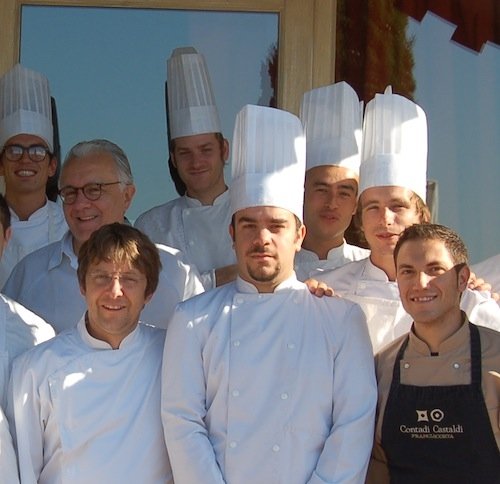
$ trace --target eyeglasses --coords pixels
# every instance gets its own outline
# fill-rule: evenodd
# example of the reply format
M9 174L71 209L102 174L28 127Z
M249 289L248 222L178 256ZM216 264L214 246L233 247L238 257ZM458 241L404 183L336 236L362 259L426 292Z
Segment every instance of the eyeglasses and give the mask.
M121 287L129 289L133 289L137 287L141 282L145 280L145 277L139 273L132 272L120 273L108 273L98 271L100 272L91 272L88 276L93 284L97 287L109 287L114 280L118 280Z
M101 183L89 183L81 187L77 187L69 186L64 187L59 190L59 195L62 199L63 203L69 205L75 203L80 190L86 198L91 201L96 201L101 197L102 193L102 187L107 186L114 185L122 183L120 180L115 182Z
M10 161L20 161L26 151L30 159L30 160L36 162L40 162L44 161L47 155L53 156L49 149L42 145L31 145L27 147L21 145L15 144L11 144L3 147L2 153L5 153L6 158Z

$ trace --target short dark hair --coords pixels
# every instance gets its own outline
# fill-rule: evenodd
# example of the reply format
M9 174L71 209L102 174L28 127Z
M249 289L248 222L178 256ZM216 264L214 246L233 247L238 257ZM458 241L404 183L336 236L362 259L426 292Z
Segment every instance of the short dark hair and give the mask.
M400 236L394 251L394 262L396 263L398 254L403 244L408 241L429 240L437 240L443 242L452 259L455 266L461 267L468 264L468 252L464 243L458 234L453 230L445 226L437 224L424 223L422 224L415 224L405 229Z
M148 237L139 230L126 224L114 223L103 226L95 231L79 250L78 257L78 267L77 272L80 285L85 289L85 278L91 264L103 261L112 262L126 262L146 276L147 283L145 293L145 297L153 294L157 287L159 279L159 274L162 267L158 250Z
M5 235L7 230L11 225L11 216L9 208L4 196L0 193L0 222L2 226L3 234Z

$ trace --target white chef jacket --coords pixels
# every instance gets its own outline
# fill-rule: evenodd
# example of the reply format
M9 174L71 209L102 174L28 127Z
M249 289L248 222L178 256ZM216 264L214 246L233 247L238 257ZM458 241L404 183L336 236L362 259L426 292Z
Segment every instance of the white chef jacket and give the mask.
M92 483L113 484L134 483L149 484L172 483L170 466L161 427L160 410L160 381L162 353L165 331L141 324L121 342L120 349L114 350L106 342L93 338L87 331L83 317L76 327L67 330L51 340L25 353L14 361L11 382L12 391L9 395L9 413L13 416L14 428L13 433L17 446L21 479L24 484L87 484Z
M373 424L376 395L372 352L362 312L357 306L338 298L317 298L293 276L279 285L273 294L258 293L254 286L239 279L179 305L168 329L162 373L162 417L175 483L282 484L327 483L363 483L373 439Z
M294 267L298 280L303 281L315 276L317 273L335 269L353 261L361 260L367 258L370 254L370 250L349 244L344 240L343 245L331 249L327 255L327 259L320 259L315 252L306 249L302 247L300 251L296 254Z
M12 235L4 251L0 261L0 287L3 287L9 275L17 263L28 254L53 242L60 240L64 235L68 229L61 206L54 202L47 200L46 204L31 215L28 220L21 221L13 210L10 210L11 216L11 221Z
M13 446L8 423L1 407L0 408L0 482L6 484L15 484L19 483L17 464L16 457Z
M77 274L78 260L73 250L71 233L67 232L63 239L30 254L15 267L4 288L4 292L42 317L51 324L57 332L76 325L86 308L86 303L80 292ZM158 287L152 299L146 306L141 315L143 321L165 329L177 303L203 291L196 269L185 264L179 251L162 245L158 245L162 267Z
M1 294L0 295L0 406L5 407L7 399L7 389L11 366L14 358L36 345L51 338L55 335L54 329L38 316L24 307L20 304Z
M491 285L494 292L500 293L500 254L498 254L472 266L471 269L477 276L482 278Z
M389 280L385 272L373 264L369 258L347 264L335 270L318 274L317 279L326 282L336 293L357 303L361 306L365 313L374 352L376 353L386 345L409 331L411 326L412 320L411 316L405 312L401 302L397 283ZM467 290L462 294L461 307L473 323L500 331L500 308L490 296L489 293Z
M186 261L197 268L201 274L201 280L206 290L210 289L215 287L215 269L237 263L229 231L231 216L229 191L227 190L214 200L213 205L202 205L200 201L185 195L153 208L142 214L135 222L135 226L149 236L153 242L162 244L179 249L184 255Z

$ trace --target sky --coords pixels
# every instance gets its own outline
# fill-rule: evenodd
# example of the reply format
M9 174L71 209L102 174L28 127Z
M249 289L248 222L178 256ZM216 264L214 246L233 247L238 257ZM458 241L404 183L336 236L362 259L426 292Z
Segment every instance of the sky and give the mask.
M22 64L47 74L58 108L62 154L78 141L95 138L106 138L119 144L129 156L136 181L137 195L127 215L132 221L145 210L177 196L168 172L164 91L167 58L175 47L192 45L205 55L210 72L225 136L231 140L235 115L244 104L266 104L269 97L269 79L262 75L265 60L278 36L278 15L272 14L66 7L24 6L22 12L21 58ZM500 252L500 224L498 219L500 167L500 47L487 43L479 54L450 41L455 27L429 12L420 23L410 19L408 33L414 40L416 90L415 99L427 113L429 132L428 177L437 181L439 196L438 222L448 225L460 233L469 247L472 261L476 262ZM230 181L230 170L226 168L226 180Z
M415 100L427 114L429 137L428 178L438 181L439 201L438 222L455 229L464 239L469 249L471 262L477 262L500 252L500 185L500 46L492 43L485 44L480 54L450 40L456 27L429 12L420 23L410 19L408 35L414 38L415 76L417 86Z

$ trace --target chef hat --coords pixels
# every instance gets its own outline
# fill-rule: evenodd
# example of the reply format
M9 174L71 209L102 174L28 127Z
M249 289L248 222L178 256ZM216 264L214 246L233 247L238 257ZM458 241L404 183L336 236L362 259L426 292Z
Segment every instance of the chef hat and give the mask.
M369 187L388 186L399 186L410 189L425 201L426 197L427 141L427 126L425 113L419 106L408 99L399 95L393 94L389 85L384 94L378 94L367 104L364 120L362 153L360 171L360 193Z
M171 139L187 136L206 133L214 133L221 132L221 126L209 75L205 60L202 54L198 54L193 47L175 48L167 64L168 118Z
M306 169L324 165L335 165L348 168L359 174L362 128L362 108L357 95L350 85L344 82L341 82L312 90L303 94L300 117L303 123L306 135Z
M237 114L233 138L232 180L230 191L232 213L249 207L270 206L286 209L294 214L302 221L305 168L305 139L301 122L298 117L286 111L262 106L247 105Z
M53 151L53 134L51 100L48 79L42 74L17 64L0 79L0 146L4 145L7 140L19 134L25 134L36 135L45 141L50 151Z

